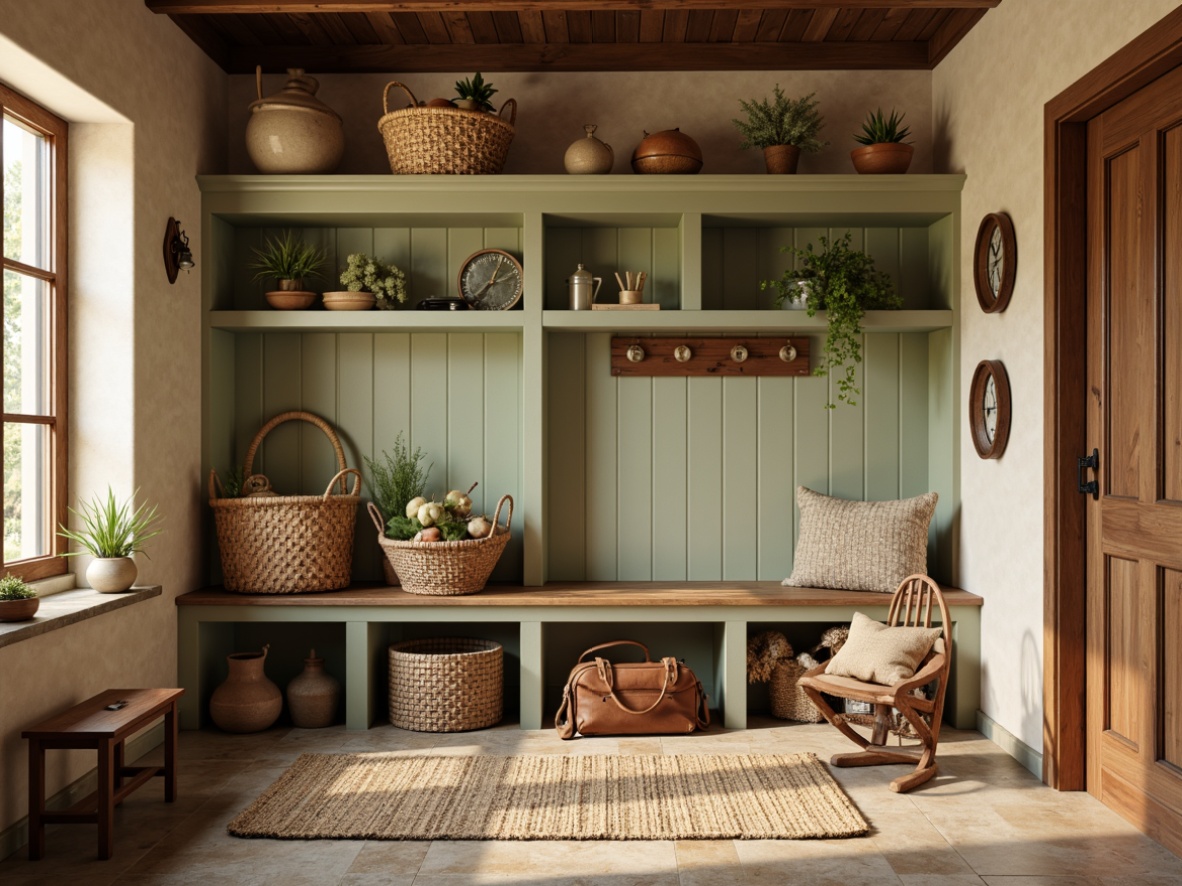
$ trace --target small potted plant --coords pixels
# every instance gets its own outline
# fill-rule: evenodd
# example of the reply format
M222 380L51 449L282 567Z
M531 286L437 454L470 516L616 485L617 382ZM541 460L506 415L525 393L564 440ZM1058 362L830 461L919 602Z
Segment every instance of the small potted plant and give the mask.
M274 238L266 238L262 249L252 247L256 260L249 266L258 271L253 279L257 281L275 278L279 290L266 292L267 301L275 309L303 309L310 306L316 294L304 289L306 279L319 277L326 258L325 250L299 240L292 231L288 230Z
M61 526L58 534L80 545L84 550L66 552L65 557L88 553L95 558L87 567L86 578L92 588L103 593L112 593L124 591L131 587L138 573L132 555L143 550L143 544L161 532L154 527L158 520L156 506L141 505L132 510L132 498L121 504L117 503L112 490L109 486L106 500L97 497L88 503L82 503L81 510L67 509L82 522L82 529L77 531Z
M0 581L0 622L14 622L32 619L39 608L40 599L32 589L19 577L11 574L6 574Z
M826 311L827 327L824 362L814 370L814 375L825 376L831 371L844 370L837 376L838 400L854 406L861 392L856 383L856 364L861 362L861 320L867 309L901 308L902 301L889 276L875 268L873 258L851 247L851 234L847 232L840 240L832 241L822 235L819 239L823 251L815 251L811 243L804 249L781 247L782 252L793 254L800 267L786 270L780 279L761 282L761 289L774 288L777 292L777 307L787 300L798 300L807 295L807 313L811 318L818 311ZM834 408L835 404L827 402L827 408Z
M909 128L901 126L904 116L893 109L889 118L885 118L879 108L875 113L870 114L862 127L863 133L854 135L855 140L864 146L851 151L851 158L856 171L861 174L902 174L906 172L912 159L913 146L905 141L910 133Z
M801 151L817 152L828 143L816 138L824 122L817 109L819 102L814 100L815 92L797 100L787 99L778 84L774 88L772 100L748 101L740 100L741 109L747 114L746 120L736 119L732 121L744 138L741 148L746 149L754 147L763 148L767 173L788 174L795 173Z
M466 78L455 83L457 98L452 102L456 107L467 110L491 112L494 108L489 100L498 90L489 82L484 81L481 73L477 71L471 79Z
M331 310L365 310L373 307L376 302L380 309L393 309L408 299L404 272L395 265L385 263L372 256L360 253L354 253L347 256L346 269L340 274L340 283L346 287L345 291L325 292L323 296L325 307Z

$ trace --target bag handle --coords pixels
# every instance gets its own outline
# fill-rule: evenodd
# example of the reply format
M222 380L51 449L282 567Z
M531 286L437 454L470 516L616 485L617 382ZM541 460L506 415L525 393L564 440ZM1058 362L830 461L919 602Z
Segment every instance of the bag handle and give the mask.
M249 446L245 457L244 476L253 475L253 463L254 457L265 436L277 426L289 421L298 420L309 422L320 429L328 438L333 447L337 459L339 472L334 479L334 483L339 479L342 494L347 494L347 480L342 474L347 469L347 464L342 446L336 432L325 420L311 413L303 411L288 411L275 416L258 431Z
M573 739L575 732L575 727L570 712L571 702L569 681L564 688L562 701L555 718L555 728L560 739L567 740Z
M498 523L503 505L508 504L508 511L505 526L506 531L510 531L514 503L511 495L505 494L499 500L493 516L492 524L493 522L494 532Z
M517 110L517 101L513 98L509 98L502 106L498 113L498 117L503 120L506 107L510 109L510 117L508 121L510 126L514 126Z
M367 503L367 510L378 532L380 538L384 536L385 532L385 523L380 510L374 502L371 501Z
M644 651L645 657L644 661L648 663L652 661L648 647L638 641L630 640L620 640L599 644L590 648L583 652L579 658L577 663L582 663L587 656L594 652L616 646L629 645L638 647Z
M392 87L396 86L402 89L409 98L412 106L417 107L419 102L409 88L403 83L396 81L391 81L386 86L383 92L383 110L384 114L389 114L388 104L387 100L389 91Z
M611 677L611 663L601 658L595 659L601 673L605 675L608 686L608 693L610 697L620 710L630 714L640 716L651 712L664 700L671 685L675 686L678 678L678 667L676 659L669 656L660 660L665 670L664 680L660 696L648 707L642 710L634 710L627 707L616 695Z
M334 485L339 481L342 486L342 491L347 495L354 496L358 495L361 481L361 476L360 471L354 468L347 468L337 473L329 482L322 499L327 501L332 491ZM351 474L353 478L352 492L344 492L347 485L347 479Z

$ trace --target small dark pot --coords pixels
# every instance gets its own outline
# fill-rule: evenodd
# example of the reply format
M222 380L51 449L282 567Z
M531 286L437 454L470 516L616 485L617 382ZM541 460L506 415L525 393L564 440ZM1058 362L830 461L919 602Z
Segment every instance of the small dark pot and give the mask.
M40 597L15 600L0 600L0 622L18 622L32 619L39 608L40 602Z
M763 148L767 174L796 174L801 149L793 145L777 145Z
M862 147L851 151L851 158L856 171L861 174L904 174L909 167L913 153L913 146L903 143L880 143Z

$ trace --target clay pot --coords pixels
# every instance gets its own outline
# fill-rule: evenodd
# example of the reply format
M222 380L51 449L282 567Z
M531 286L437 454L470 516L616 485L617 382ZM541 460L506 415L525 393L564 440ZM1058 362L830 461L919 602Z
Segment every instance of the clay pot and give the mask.
M282 174L331 173L338 165L344 152L344 137L341 116L315 97L319 82L296 68L288 69L289 78L283 90L267 99L262 96L261 70L260 66L256 71L257 100L249 105L251 116L246 128L247 150L254 165L263 173Z
M261 731L273 725L281 713L283 701L282 694L277 686L264 675L264 662L270 646L266 644L260 652L234 653L227 656L229 677L215 689L210 701L209 713L216 725L227 732L246 733Z
M801 149L793 145L766 146L763 150L765 160L766 170L769 174L796 174Z
M341 694L340 682L324 671L324 659L316 657L314 648L305 662L305 670L289 683L287 689L287 702L293 725L302 728L322 728L333 725Z
M851 158L856 171L861 174L904 174L909 167L913 153L913 146L903 143L878 143L851 150Z
M586 134L584 138L578 139L569 146L564 156L564 166L568 174L606 174L610 172L614 163L614 153L611 147L594 136L597 126L593 124L585 124L584 129Z
M697 174L703 165L702 152L694 139L676 129L650 133L645 132L645 137L635 149L632 159L633 170L638 174Z
M88 566L85 573L87 581L93 589L102 593L114 593L126 591L134 584L138 571L133 559L129 557L118 557L116 558L95 558Z
M12 600L0 600L0 622L14 622L25 621L33 618L39 607L40 603L40 597Z

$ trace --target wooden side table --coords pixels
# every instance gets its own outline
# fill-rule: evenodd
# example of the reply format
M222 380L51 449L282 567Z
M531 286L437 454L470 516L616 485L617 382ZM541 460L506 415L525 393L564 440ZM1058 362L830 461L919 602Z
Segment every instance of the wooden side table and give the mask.
M152 688L107 690L22 732L22 737L29 740L29 859L41 859L45 848L45 825L49 823L98 823L98 858L109 859L113 851L114 809L132 792L155 776L163 776L166 802L173 802L176 794L175 764L177 733L177 703L184 689ZM98 756L98 787L96 792L64 811L46 811L45 806L45 753L46 749L95 749ZM164 766L130 767L124 765L124 740L160 717L164 718L165 737ZM117 710L107 710L108 706L122 701L127 703Z

